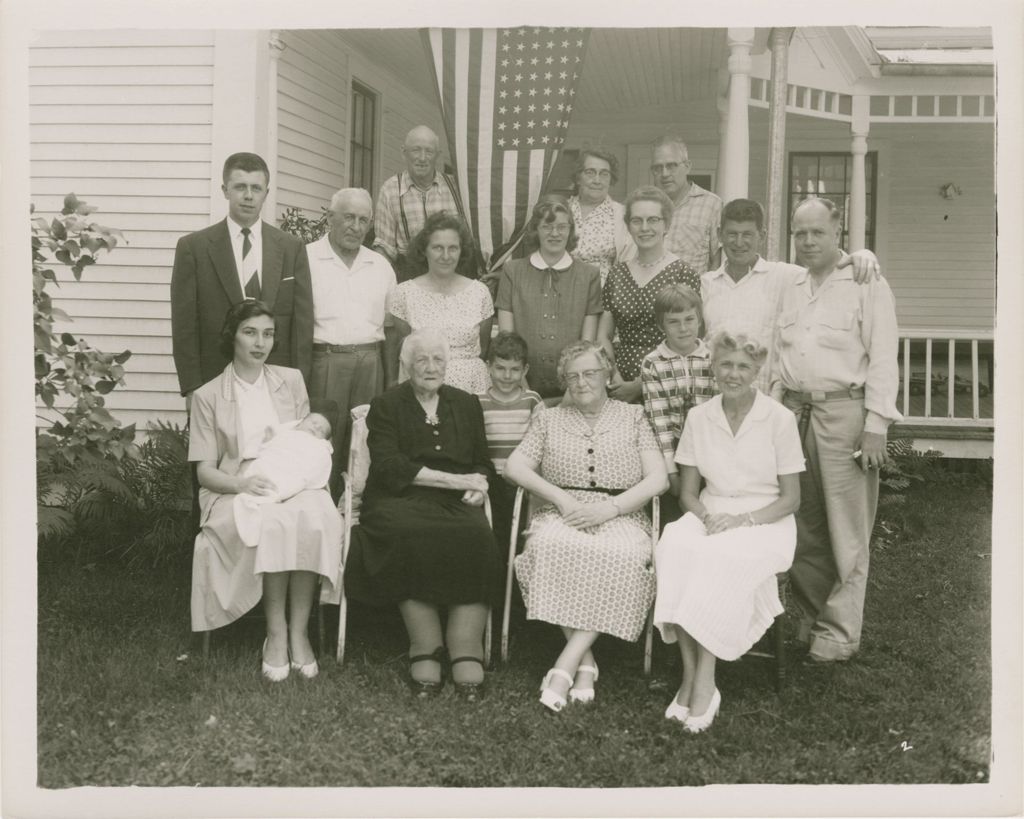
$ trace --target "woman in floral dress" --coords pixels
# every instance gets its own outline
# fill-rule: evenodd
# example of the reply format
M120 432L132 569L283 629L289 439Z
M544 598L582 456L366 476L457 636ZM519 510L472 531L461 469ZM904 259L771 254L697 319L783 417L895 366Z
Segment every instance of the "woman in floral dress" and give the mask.
M387 354L391 363L390 372L398 373L397 381L404 381L409 376L398 360L402 339L415 329L436 328L444 334L449 346L450 356L444 383L473 394L484 392L490 385L484 354L491 335L494 308L488 287L472 277L475 268L473 239L464 221L460 217L445 213L431 215L409 249L410 262L421 274L397 286L388 296L386 326Z
M664 248L665 235L673 213L672 202L662 190L647 185L634 191L625 202L625 220L638 249L636 258L615 265L609 272L603 290L604 310L598 328L598 339L614 361L615 369L608 392L611 397L628 402L637 402L641 395L640 367L644 357L657 347L665 335L654 319L653 305L657 294L668 284L685 284L700 294L700 276L677 256Z
M567 643L543 681L541 701L549 710L560 711L569 699L575 702L592 702L598 671L591 647L601 633L631 641L640 636L655 590L649 523L642 511L646 504L668 487L664 461L642 408L609 399L606 390L612 364L596 342L580 341L568 345L559 358L559 373L568 390L566 402L535 417L524 439L506 462L505 477L543 501L530 522L526 547L514 563L529 617L561 626Z
M574 170L574 195L567 201L576 227L578 243L572 253L574 258L599 268L602 286L612 265L636 256L636 246L626 227L623 205L613 200L610 195L610 188L618 180L618 160L614 154L599 148L585 148L580 151Z

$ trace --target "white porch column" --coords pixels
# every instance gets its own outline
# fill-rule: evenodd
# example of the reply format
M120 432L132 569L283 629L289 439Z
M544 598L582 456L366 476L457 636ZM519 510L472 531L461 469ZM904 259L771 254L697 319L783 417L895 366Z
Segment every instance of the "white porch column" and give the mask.
M214 56L212 122L210 143L211 157L210 216L212 221L224 218L226 206L221 188L221 170L224 160L233 153L245 151L255 152L267 159L266 119L267 91L267 67L268 55L266 30L218 30L215 35Z
M725 167L721 186L722 198L726 201L739 197L746 197L748 190L749 160L749 100L751 61L750 54L755 34L754 28L728 28L727 41L730 51L728 61L729 81L728 104L728 118L725 131L724 147Z
M865 157L867 150L867 137L869 129L869 97L864 95L855 95L852 100L851 147L852 161L851 165L850 208L848 223L849 229L847 250L851 252L865 248L866 218L866 192Z
M787 205L785 201L785 146L788 58L789 44L795 28L773 28L770 35L771 61L771 79L769 113L769 148L766 205L766 228L767 234L766 259L784 259L782 233L782 216Z
M276 197L278 161L279 154L278 145L278 77L279 59L286 46L280 37L278 31L270 31L267 43L269 58L268 62L267 85L268 89L267 98L266 154L265 159L269 168L271 182L263 213L265 220L277 225L278 219Z

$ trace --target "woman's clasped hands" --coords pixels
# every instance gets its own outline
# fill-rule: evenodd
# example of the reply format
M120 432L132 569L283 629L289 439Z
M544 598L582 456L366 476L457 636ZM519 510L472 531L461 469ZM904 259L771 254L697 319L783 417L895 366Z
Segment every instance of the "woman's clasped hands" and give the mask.
M619 513L615 504L610 500L594 503L583 503L568 495L557 505L564 523L574 528L581 529L587 529L604 523L616 517Z
M710 535L749 525L748 516L744 515L735 515L723 513L709 513L704 516L703 521L706 531Z
M472 506L483 506L487 494L488 484L486 476L476 472L453 476L458 484L455 488L465 490L461 499L463 503Z
M257 474L253 474L240 478L239 483L238 494L245 493L252 495L263 496L272 494L277 491L276 485L268 478L262 475Z

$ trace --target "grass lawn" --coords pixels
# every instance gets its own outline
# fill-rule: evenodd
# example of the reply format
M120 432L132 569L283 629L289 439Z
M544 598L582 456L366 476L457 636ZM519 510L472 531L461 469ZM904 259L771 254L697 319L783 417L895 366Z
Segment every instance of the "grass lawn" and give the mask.
M348 658L343 668L324 660L320 679L270 685L257 673L263 621L255 614L216 634L208 662L188 633L188 562L160 574L42 561L39 572L38 785L54 789L80 785L327 786L670 786L715 783L972 783L988 781L990 750L990 489L932 486L914 491L907 510L914 532L873 551L863 651L852 663L832 667L805 667L792 647L787 689L775 696L770 662L756 659L718 664L723 708L710 733L692 737L661 716L678 683L678 655L655 639L654 673L648 681L641 673L641 646L603 637L595 649L602 671L596 704L549 716L536 700L539 680L558 652L560 639L552 626L513 620L512 662L489 674L490 695L478 705L466 706L448 689L437 701L412 702L403 683L405 638L397 611L353 607L350 617Z

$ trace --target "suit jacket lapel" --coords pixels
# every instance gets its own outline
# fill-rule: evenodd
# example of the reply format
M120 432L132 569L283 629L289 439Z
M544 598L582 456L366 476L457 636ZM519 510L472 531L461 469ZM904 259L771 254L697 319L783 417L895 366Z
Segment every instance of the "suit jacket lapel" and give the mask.
M238 274L226 220L219 223L216 233L210 240L208 248L209 255L215 271L232 304L242 301L244 297Z
M284 248L276 235L276 231L271 231L266 222L261 222L262 226L263 266L261 281L261 300L273 309L283 270L284 254Z

